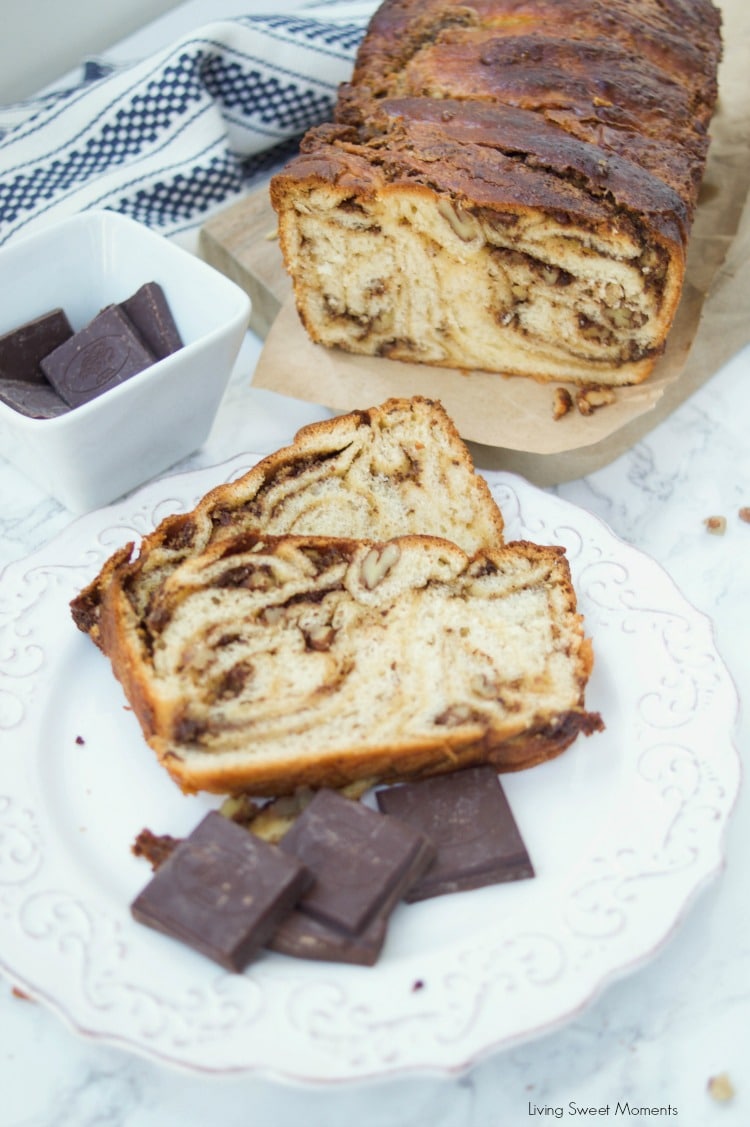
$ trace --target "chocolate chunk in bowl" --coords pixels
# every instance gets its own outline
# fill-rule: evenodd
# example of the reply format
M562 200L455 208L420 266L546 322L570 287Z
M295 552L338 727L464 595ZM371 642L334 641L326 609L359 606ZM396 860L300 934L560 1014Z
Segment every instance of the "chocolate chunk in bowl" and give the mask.
M148 367L154 362L154 355L146 346L129 319L120 307L113 305L105 308L85 326L41 361L42 370L54 388L71 407L77 407L100 395Z
M162 359L184 346L170 307L161 286L155 282L148 282L139 288L131 297L120 303L120 307L129 319L156 360Z
M132 904L131 911L136 920L183 942L231 971L241 971L269 938L300 897L310 878L305 867L294 857L263 841L216 812L210 812L190 835L176 846Z
M113 386L110 393L88 397L81 410L71 409L52 418L32 418L0 400L0 446L4 457L37 486L77 514L104 506L173 466L202 445L207 438L245 335L251 302L241 288L193 254L143 225L113 211L91 209L45 224L43 228L0 247L0 278L3 282L0 333L11 333L46 310L64 309L75 331L86 327L106 305L126 301L148 280L159 280L184 339L184 348Z
M451 774L388 788L376 793L379 808L428 835L438 850L433 864L405 895L407 901L412 902L452 892L474 889L490 884L534 877L533 866L497 774L491 767L479 766Z
M73 330L63 308L56 308L5 333L0 338L0 379L18 381L46 386L47 382L40 366L42 359L72 336Z
M9 379L0 379L0 401L6 404L22 415L36 419L50 419L66 413L71 409L67 403L46 383Z

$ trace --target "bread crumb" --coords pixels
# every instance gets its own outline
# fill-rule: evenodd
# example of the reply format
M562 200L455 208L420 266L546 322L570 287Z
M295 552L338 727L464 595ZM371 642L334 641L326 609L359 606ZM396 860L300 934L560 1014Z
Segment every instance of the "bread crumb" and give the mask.
M734 1096L735 1092L728 1073L724 1072L709 1078L707 1089L711 1097L718 1102L729 1102Z
M143 857L149 862L153 871L157 870L171 855L180 843L181 839L168 834L157 835L145 827L137 836L131 848L133 855L137 857Z
M571 411L573 407L573 402L572 397L567 388L561 387L555 388L555 394L553 402L553 419L556 421L563 417Z
M707 518L703 521L709 533L716 535L723 535L726 530L726 517L715 515Z
M744 506L739 509L738 514L740 520L746 523L750 523L750 506Z
M615 402L616 395L613 389L599 385L592 385L579 389L576 398L576 405L580 413L585 416L591 416L597 409Z

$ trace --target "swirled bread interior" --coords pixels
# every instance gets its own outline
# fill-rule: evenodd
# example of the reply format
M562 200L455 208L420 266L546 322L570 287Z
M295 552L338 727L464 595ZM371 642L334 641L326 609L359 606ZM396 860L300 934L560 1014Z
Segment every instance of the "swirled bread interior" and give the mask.
M559 753L579 734L602 726L598 716L585 712L583 698L592 660L562 549L519 542L469 555L451 542L434 537L406 536L384 542L242 533L216 541L172 570L143 615L128 597L126 575L117 576L107 600L102 630L113 665L151 746L182 789L275 795L303 786L341 786L360 778L396 779L441 772L472 763L491 762L501 771L530 766Z
M130 563L132 543L113 554L97 576L71 604L77 626L103 645L98 622L112 580L126 570L128 596L143 615L163 581L180 562L203 551L209 544L244 531L258 530L275 535L290 533L384 540L409 533L431 534L449 539L471 553L502 541L503 517L484 479L475 472L469 452L440 403L421 397L388 400L382 405L306 426L299 431L292 444L265 458L241 478L212 490L188 513L169 516L141 543L136 562Z

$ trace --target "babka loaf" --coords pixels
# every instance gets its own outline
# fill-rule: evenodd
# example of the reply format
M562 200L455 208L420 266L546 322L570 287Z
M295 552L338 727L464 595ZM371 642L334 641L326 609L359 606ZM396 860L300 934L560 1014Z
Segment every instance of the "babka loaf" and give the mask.
M591 645L584 635L563 549L516 542L470 556L448 540L412 535L383 542L320 537L270 536L248 532L221 538L179 564L161 584L145 613L133 604L122 572L114 575L99 623L103 642L147 741L183 790L278 795L301 787L342 786L362 777L391 780L449 771L468 764L491 763L500 771L528 767L558 754L578 736L602 727L598 715L584 711L584 690L592 662Z
M484 479L474 471L472 460L453 423L439 403L422 397L389 400L380 406L306 426L298 432L292 444L267 457L237 481L224 484L208 493L191 512L169 516L142 542L136 559L131 562L134 544L128 544L113 554L93 581L73 601L71 605L75 623L106 650L99 626L102 604L114 579L133 602L136 614L145 614L162 582L181 561L203 551L210 543L250 530L270 534L290 533L384 540L411 532L448 538L470 553L502 542L503 517Z
M384 0L362 42L351 83L341 86L333 123L315 128L304 137L299 155L271 181L271 199L278 216L280 243L301 319L312 340L360 354L582 383L633 384L647 378L667 339L683 286L687 243L708 149L707 131L717 97L717 69L721 51L720 14L707 0Z

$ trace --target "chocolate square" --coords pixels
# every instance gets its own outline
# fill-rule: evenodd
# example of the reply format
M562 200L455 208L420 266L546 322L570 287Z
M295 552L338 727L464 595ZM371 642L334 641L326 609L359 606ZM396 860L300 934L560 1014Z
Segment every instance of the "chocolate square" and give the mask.
M0 337L0 380L15 380L47 386L47 381L40 368L41 360L73 335L73 330L65 313L60 307L19 326Z
M50 419L69 412L70 408L46 381L42 383L28 382L10 379L0 379L0 400L27 417L38 419Z
M309 882L309 875L298 860L215 812L210 812L190 835L176 846L132 904L131 911L136 920L180 940L231 971L241 971L271 936L284 918L292 909Z
M433 864L404 896L408 902L497 883L534 877L533 866L497 774L492 767L480 766L416 782L398 785L378 791L376 797L379 809L419 829L433 841L437 854Z
M432 847L422 832L331 790L319 790L279 843L284 851L295 856L308 868L315 879L310 889L302 898L298 906L301 911L334 928L355 934L360 933L379 912L391 909L434 856Z
M80 406L121 383L154 363L154 356L143 342L131 322L118 305L105 307L92 321L40 361L42 370L61 397L72 407Z
M329 925L302 911L295 909L282 922L267 945L269 949L288 956L323 961L340 962L355 965L373 966L381 953L387 935L389 911L380 910L360 933L355 934Z
M122 309L133 324L157 361L184 347L171 310L161 286L155 282L148 282L139 288L131 297L120 303Z

